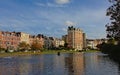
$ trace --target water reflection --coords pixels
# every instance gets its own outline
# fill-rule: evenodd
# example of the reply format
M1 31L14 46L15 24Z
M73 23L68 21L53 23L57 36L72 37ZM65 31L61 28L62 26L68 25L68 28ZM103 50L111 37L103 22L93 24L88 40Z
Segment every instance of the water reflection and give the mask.
M85 56L85 75L119 75L118 64L117 64L109 59L106 55L103 54L98 52L99 53L86 53Z
M66 66L68 70L68 72L69 74L67 75L83 75L84 71L84 57L82 53L76 53L74 54L69 54L69 56L65 58Z
M0 75L119 75L119 68L120 68L118 64L112 61L105 55L101 53L97 52L98 53L84 53L64 54L60 54L60 56L59 56L56 54L37 55L24 56L18 57L14 57L0 58Z

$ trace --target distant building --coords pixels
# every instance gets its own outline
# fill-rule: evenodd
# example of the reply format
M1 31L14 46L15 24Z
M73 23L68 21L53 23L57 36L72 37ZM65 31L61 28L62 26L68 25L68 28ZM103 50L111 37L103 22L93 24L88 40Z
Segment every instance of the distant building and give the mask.
M96 48L96 44L95 46L94 41L93 39L87 39L87 48L94 49Z
M37 40L42 46L43 48L44 44L44 35L40 34L37 35Z
M47 49L52 49L58 47L66 45L64 44L67 43L66 47L71 48L73 48L77 50L81 50L86 47L86 44L85 39L86 41L85 35L82 30L78 29L80 28L75 28L72 26L70 27L68 27L68 34L63 36L62 39L60 39L52 37L43 36L42 34L35 35L31 35L26 33L20 32L12 32L4 31L0 31L0 46L1 48L10 49L16 50L21 42L25 42L30 45L33 45L31 44L35 41L39 42L42 46L43 47Z
M62 40L66 43L68 43L68 35L63 35L62 38Z
M0 45L2 48L9 49L17 49L18 45L20 41L20 35L14 32L9 32L1 31L0 34Z
M87 46L86 39L86 35L87 34L83 33L83 47L85 50Z
M54 45L53 46L53 42L54 38L52 37L50 37L44 36L44 48L47 49L52 49Z
M85 46L85 38L86 40L85 36L85 32L84 34L82 30L78 28L73 28L75 27L71 26L69 27L68 28L68 46L71 48L73 48L77 50L82 50Z
M36 36L34 35L30 35L29 38L29 45L31 46L34 41L36 40Z
M16 33L20 35L20 42L26 42L28 45L30 42L29 35L30 37L30 35L26 33L20 32L18 32Z
M65 42L61 39L55 38L54 41L54 47L64 46Z
M44 38L42 34L38 34L37 36L33 35L30 35L29 38L29 44L32 45L32 43L37 41L40 45L41 43L42 48L44 45Z
M2 32L0 30L0 48L2 44Z
M87 39L87 47L93 49L97 49L97 45L104 43L102 42L107 42L107 39Z

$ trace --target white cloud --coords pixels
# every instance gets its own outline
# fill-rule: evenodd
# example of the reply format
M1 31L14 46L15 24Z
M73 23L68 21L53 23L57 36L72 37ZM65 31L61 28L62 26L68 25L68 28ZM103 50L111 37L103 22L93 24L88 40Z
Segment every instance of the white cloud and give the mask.
M62 5L53 4L51 3L47 3L47 6L50 7L66 7Z
M58 4L65 4L70 3L70 0L56 0L54 1Z
M60 5L48 2L46 4L40 3L36 3L37 6L46 7L67 7L64 5Z
M81 28L86 34L87 32L87 36L90 38L100 38L100 36L96 34L99 33L100 33L101 37L105 37L105 24L107 23L107 19L105 15L106 10L104 9L106 8L94 9L89 9L85 8L87 9L80 9L82 10L76 9L74 10L76 11L70 12L68 14L68 11L64 11L59 9L51 10L47 11L47 10L42 11L38 10L37 9L35 13L37 17L41 17L45 19L43 20L40 22L39 23L40 19L37 23L39 24L37 25L44 25L50 27L56 27L56 30L55 28L56 32L58 28L61 28L62 30L61 29L61 33L64 34L66 31L66 29L63 29L62 28L68 26L77 25L77 27ZM50 31L48 27L47 30L48 28L48 32L54 33L55 31L53 31L53 29L51 30ZM55 35L59 35L61 34L57 34ZM91 34L92 32L92 36ZM101 30L98 30L99 29Z
M71 21L70 22L69 20L65 22L65 25L70 26L75 26L75 23Z

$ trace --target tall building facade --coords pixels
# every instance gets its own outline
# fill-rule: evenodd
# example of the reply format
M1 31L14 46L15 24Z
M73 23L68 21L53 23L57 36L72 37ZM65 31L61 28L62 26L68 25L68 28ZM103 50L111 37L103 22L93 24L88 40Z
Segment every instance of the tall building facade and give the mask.
M68 47L73 48L77 50L82 50L85 46L85 32L84 34L82 30L78 28L73 28L75 27L71 26L69 27L68 28Z
M26 33L20 32L18 32L16 33L20 35L20 42L26 42L28 45L30 42L29 35L30 37L30 35Z

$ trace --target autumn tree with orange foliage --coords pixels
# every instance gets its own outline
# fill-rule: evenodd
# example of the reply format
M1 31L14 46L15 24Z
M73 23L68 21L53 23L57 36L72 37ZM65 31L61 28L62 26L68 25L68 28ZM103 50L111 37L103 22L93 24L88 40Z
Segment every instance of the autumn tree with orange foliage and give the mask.
M39 41L35 40L32 44L31 46L31 50L38 51L36 50L41 50L43 47L41 43Z

